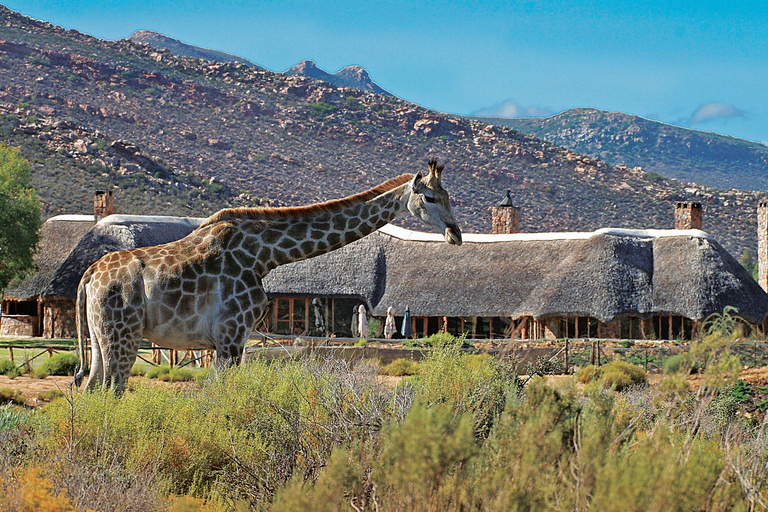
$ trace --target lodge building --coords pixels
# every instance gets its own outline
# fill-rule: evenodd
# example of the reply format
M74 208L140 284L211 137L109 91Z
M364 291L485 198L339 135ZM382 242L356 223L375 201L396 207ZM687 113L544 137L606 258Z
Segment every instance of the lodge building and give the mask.
M747 322L762 327L768 314L768 294L714 238L702 230L701 204L681 202L675 205L675 230L602 229L584 233L518 233L520 211L508 197L491 211L493 234L464 234L463 246L447 245L441 234L412 231L391 224L366 237L328 254L275 268L262 282L271 301L269 313L257 328L264 333L351 336L352 310L361 303L381 324L388 308L393 307L400 328L405 307L409 308L417 337L444 331L474 339L608 338L613 339L689 339L699 335L703 319L732 305ZM42 228L35 275L4 290L1 336L75 337L74 303L78 281L87 268L106 252L160 244L183 238L206 219L112 214L112 198L101 193L95 197L95 216L66 215L49 218ZM761 279L768 280L763 253L768 257L768 202L758 207L760 238Z

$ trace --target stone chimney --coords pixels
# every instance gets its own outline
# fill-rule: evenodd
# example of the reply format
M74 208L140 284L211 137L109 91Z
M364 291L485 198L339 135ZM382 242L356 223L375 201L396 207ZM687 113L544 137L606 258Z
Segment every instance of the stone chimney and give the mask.
M95 221L97 222L105 217L114 213L114 199L112 191L94 191L94 213Z
M510 234L519 232L520 216L520 208L513 205L511 194L511 190L507 190L505 199L497 206L491 207L492 215L492 234Z
M757 210L758 236L758 283L764 290L768 291L768 200L760 200Z
M675 229L702 229L702 207L700 203L696 202L677 202L675 206Z

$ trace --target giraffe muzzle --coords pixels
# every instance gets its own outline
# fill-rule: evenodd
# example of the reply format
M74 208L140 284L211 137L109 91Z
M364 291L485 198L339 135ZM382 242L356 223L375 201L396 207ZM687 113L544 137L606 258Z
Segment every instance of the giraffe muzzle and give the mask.
M458 226L452 225L454 226L446 226L445 231L445 241L449 244L458 245L462 245L462 235L460 230Z

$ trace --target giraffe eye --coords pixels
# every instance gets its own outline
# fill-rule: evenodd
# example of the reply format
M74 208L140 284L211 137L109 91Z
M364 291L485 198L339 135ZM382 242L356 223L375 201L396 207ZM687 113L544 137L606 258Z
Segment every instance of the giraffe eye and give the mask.
M435 203L436 201L434 197L430 196L425 194L426 195L423 195L424 200L430 203Z

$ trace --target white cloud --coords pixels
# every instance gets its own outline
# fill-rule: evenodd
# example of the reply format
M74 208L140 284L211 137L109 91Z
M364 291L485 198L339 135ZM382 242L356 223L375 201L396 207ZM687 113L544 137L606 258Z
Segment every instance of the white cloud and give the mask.
M735 118L744 117L744 112L731 104L714 102L709 102L699 107L688 120L688 124L701 124L731 118Z
M531 117L545 117L555 114L551 110L539 107L529 107L523 106L510 99L492 106L480 109L471 113L471 115L485 117L499 117L508 118Z

